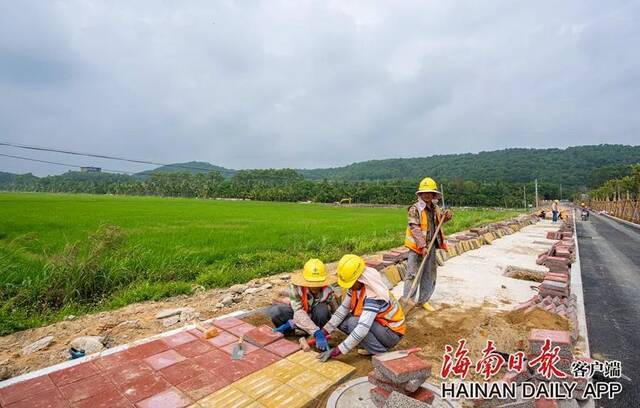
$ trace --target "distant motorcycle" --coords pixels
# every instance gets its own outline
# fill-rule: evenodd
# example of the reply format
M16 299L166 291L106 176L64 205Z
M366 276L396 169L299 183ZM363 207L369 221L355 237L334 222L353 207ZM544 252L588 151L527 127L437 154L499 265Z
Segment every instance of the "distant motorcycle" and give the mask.
M582 221L588 221L589 219L589 211L585 209L583 209L581 213L581 217Z

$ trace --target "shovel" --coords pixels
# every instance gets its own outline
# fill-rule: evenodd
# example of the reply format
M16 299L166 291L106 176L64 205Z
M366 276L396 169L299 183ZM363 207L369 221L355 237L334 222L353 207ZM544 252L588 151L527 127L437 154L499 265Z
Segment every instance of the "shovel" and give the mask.
M405 315L407 315L416 307L416 302L413 298L417 293L417 288L421 278L426 262L429 257L431 253L431 249L433 246L441 228L444 223L445 218L443 214L435 230L432 238L427 248L426 254L423 259L420 265L417 273L412 283L407 299L405 300L404 309Z
M232 357L231 355L232 360L238 360L242 359L245 353L244 344L243 345L244 341L243 337L245 336L240 336L240 337L237 344L236 344L232 350Z

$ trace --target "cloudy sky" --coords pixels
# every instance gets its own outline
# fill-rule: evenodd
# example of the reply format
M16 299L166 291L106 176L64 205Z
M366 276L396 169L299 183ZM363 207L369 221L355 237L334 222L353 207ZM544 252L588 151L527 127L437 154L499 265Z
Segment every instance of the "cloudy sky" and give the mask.
M0 141L117 155L160 162L205 161L232 168L336 166L374 158L409 157L520 147L556 147L604 143L638 144L640 137L640 1L593 0L561 1L326 1L232 1L0 0ZM149 166L19 150L0 146L0 153L139 172ZM67 171L62 167L0 157L0 171L33 172L40 175Z

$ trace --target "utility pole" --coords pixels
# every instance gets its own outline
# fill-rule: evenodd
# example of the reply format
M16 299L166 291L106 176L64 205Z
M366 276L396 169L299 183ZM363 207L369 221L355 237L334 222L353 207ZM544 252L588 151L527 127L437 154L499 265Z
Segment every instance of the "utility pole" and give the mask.
M562 201L562 184L560 184L560 201Z
M526 191L526 185L523 185L524 204L525 211L527 208Z
M444 186L442 183L440 189L441 187L442 203L442 207L443 209L446 208L445 200L444 195Z
M539 207L538 196L538 184L537 177L534 181L535 185L535 204L536 208Z

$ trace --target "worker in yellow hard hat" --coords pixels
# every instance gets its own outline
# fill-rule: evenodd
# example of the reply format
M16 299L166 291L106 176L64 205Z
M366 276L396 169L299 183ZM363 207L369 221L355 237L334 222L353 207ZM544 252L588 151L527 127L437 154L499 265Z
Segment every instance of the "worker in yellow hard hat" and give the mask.
M556 198L552 204L552 220L554 223L558 221L559 207L559 202Z
M290 283L288 304L282 304L274 305L268 309L267 313L271 318L277 332L286 333L299 329L316 338L316 347L321 350L329 349L325 334L320 330L329 320L333 311L337 308L333 290L330 286L336 283L337 277L327 273L324 263L318 259L311 259L305 263L303 270L292 275Z
M345 354L357 347L360 354L377 354L386 352L397 344L405 333L406 329L404 314L401 306L388 289L377 270L366 266L365 262L360 256L349 254L343 256L338 264L338 284L346 291L341 304L323 329L327 335L338 329L348 335L339 345L317 356L323 361Z
M434 291L437 275L437 265L435 251L439 248L443 249L447 248L444 234L442 230L438 231L434 244L427 254L427 247L433 236L440 221L447 222L452 219L452 213L448 210L443 212L437 204L442 195L438 189L437 184L432 178L426 177L420 183L416 193L417 201L408 208L408 223L405 233L404 245L410 249L407 262L407 271L404 282L403 297L407 299L417 296L416 303L430 311L434 309L427 303ZM415 293L410 293L413 281L424 258L428 257L424 264L419 284Z

